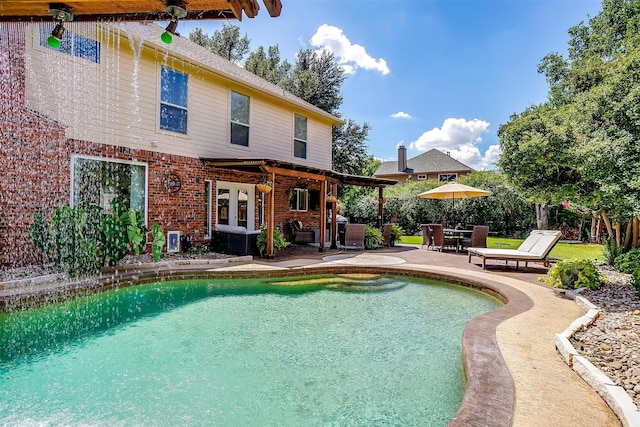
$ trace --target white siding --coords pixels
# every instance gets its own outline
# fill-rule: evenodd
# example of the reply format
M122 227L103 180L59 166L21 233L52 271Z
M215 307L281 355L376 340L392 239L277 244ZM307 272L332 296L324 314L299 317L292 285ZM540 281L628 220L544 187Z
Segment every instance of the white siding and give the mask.
M101 32L101 62L96 64L39 46L37 25L32 25L32 45L27 54L26 94L28 107L67 126L67 137L136 149L152 150L191 157L248 158L269 158L326 169L331 169L331 123L325 118L275 99L256 90L240 86L197 65L169 56L167 52L148 49L139 54L140 42L135 37L131 47L125 36L126 32ZM188 74L188 135L159 130L159 90L160 68L162 64ZM229 105L230 89L251 97L249 148L230 145L229 140ZM307 160L293 158L293 112L308 117ZM96 38L98 29L92 23L67 23L66 29ZM152 141L157 142L157 148L152 148Z

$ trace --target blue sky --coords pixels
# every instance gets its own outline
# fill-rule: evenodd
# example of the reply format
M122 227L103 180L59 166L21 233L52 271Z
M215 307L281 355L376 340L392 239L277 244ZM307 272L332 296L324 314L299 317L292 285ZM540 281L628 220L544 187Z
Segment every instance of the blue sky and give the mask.
M258 17L228 22L240 26L240 32L251 40L251 50L278 44L282 58L294 63L296 54L301 48L330 49L348 74L342 89L344 100L341 109L343 116L372 126L367 143L369 153L383 160L397 160L397 145L405 144L409 159L433 148L441 149L474 169L491 169L499 154L497 131L500 125L507 122L511 114L521 112L528 106L546 101L548 87L543 76L537 73L537 65L546 54L553 52L566 53L569 27L596 15L600 9L600 1L584 0L333 0L283 0L282 16L272 19L261 1ZM179 32L185 37L195 28L200 27L209 35L226 21L184 21L179 24Z

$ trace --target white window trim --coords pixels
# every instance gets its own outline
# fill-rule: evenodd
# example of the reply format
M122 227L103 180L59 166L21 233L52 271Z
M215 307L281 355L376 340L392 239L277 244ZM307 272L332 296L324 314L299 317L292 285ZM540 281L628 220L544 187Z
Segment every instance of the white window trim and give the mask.
M294 113L293 120L293 134L292 157L295 159L301 159L306 160L309 156L308 150L309 146L308 137L308 132L309 118L300 114ZM296 116L305 117L307 126L307 131L304 139L296 138ZM305 143L305 157L297 157L295 154L295 141L300 141Z
M422 175L417 175L417 180L425 180L427 179L427 175L420 174Z
M231 100L234 93L245 96L249 99L249 121L251 121L252 99L252 97L236 90L230 89L228 97L229 106L228 111L228 121L229 125L227 127L228 136L227 137L227 145L236 149L251 150L252 144L251 145L252 137L252 128L250 123L245 123L235 120L230 119L232 115L231 108ZM249 140L247 146L231 143L231 125L232 123L248 127Z
M440 173L442 174L438 174L438 181L441 182L445 182L450 181L452 180L443 181L441 178L441 177L446 175L447 176L453 175L453 180L455 180L458 178L458 174L456 173Z
M189 109L188 105L189 95L191 91L191 79L187 78L187 108L162 101L162 67L166 66L159 62L157 70L157 92L156 115L156 134L169 135L180 138L189 139L189 133L190 124L189 115ZM183 109L187 111L187 122L186 133L177 132L161 128L161 105L164 104ZM170 70L184 74L188 77L191 75L181 70L167 66Z
M125 164L135 165L144 167L145 183L144 212L143 211L144 222L148 227L148 202L149 194L148 190L149 180L149 168L148 163L104 157L80 155L71 155L70 192L70 198L69 205L73 208L74 194L75 162L76 159L83 159Z
M305 212L309 211L309 190L305 188L294 188L291 190L296 192L296 209L290 209L291 212ZM307 208L305 209L299 209L300 194L301 190L306 192L306 204Z

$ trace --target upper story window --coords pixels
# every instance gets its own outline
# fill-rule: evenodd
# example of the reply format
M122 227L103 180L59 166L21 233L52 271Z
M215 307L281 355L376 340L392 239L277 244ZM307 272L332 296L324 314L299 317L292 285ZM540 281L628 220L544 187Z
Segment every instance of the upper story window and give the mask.
M439 174L438 177L438 181L442 182L446 182L455 180L457 177L457 173L451 173L449 174Z
M295 114L294 121L294 157L306 159L307 157L307 119L306 117Z
M232 91L231 94L231 113L230 117L231 125L231 137L230 142L233 144L248 147L249 145L249 130L250 108L250 99L248 96Z
M163 66L161 70L160 109L160 129L178 133L187 134L187 110L188 88L188 75Z
M290 191L290 210L299 211L308 211L308 202L309 194L307 189L295 188Z
M54 49L48 45L47 40L53 30L54 22L49 25L40 25L39 30L39 45L54 50L61 53L80 58L99 64L100 62L100 42L83 36L68 30L65 31L61 39L60 47Z

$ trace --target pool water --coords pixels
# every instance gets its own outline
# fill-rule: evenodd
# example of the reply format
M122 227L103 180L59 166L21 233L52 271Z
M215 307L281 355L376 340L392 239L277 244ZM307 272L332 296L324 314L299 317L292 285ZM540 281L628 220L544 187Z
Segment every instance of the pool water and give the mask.
M154 283L125 288L27 311L0 315L0 425L130 425L312 426L323 425L445 425L454 416L462 401L465 386L461 355L461 338L464 327L471 319L500 305L496 299L465 288L431 281L394 277L330 277L277 279L199 280Z

